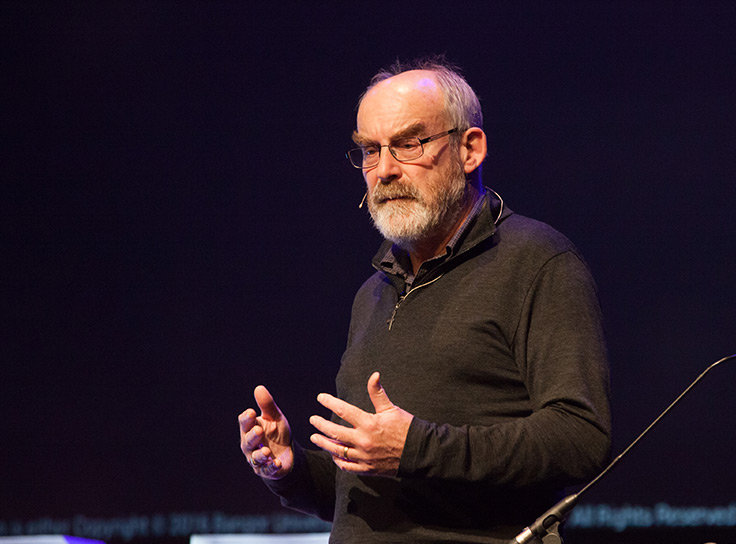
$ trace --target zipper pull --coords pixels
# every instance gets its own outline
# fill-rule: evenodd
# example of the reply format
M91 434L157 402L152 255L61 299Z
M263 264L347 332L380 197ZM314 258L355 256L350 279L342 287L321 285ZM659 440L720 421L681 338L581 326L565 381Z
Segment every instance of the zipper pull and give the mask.
M389 320L387 320L388 328L389 332L392 328L392 326L396 316L396 314L400 305L403 301L406 296L406 293L402 293L398 299L392 312L391 316Z

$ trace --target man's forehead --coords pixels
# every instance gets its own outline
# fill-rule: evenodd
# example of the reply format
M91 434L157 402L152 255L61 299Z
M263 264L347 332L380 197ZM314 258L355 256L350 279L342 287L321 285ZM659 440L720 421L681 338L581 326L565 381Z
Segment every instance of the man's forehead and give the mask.
M380 82L368 91L362 101L358 110L357 123L358 132L362 133L366 129L370 132L378 124L385 130L392 132L401 131L409 126L419 123L431 125L444 114L444 106L441 93L437 84L433 73L428 71L409 71Z
M428 99L435 99L439 97L440 92L438 84L434 73L426 70L412 70L395 75L380 82L373 86L366 94L365 99L388 99L393 95L407 97L424 95Z
M407 93L414 92L426 92L433 93L438 91L438 86L434 72L423 70L415 70L402 73L387 79L380 83L389 86L393 86L397 92Z

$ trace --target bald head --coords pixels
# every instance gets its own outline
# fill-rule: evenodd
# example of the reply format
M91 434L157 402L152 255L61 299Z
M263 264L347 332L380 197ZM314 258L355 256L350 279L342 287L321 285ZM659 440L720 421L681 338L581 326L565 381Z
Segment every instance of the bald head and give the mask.
M427 99L443 101L442 91L439 86L436 76L432 71L426 70L410 70L382 80L369 88L366 92L361 101L361 105L366 100L385 93L393 93L404 96L412 95L418 98L423 97Z
M379 127L382 134L417 136L421 132L453 128L447 127L448 121L446 117L444 96L432 71L420 70L405 72L381 81L370 88L365 94L360 104L357 119L357 134L374 133ZM414 130L417 134L403 134L407 130Z
M380 71L372 78L366 94L372 89L384 81L390 79L410 73L428 74L430 78L439 88L444 100L444 107L450 124L457 127L460 133L474 126L483 129L483 118L479 100L476 94L464 78L459 68L449 63L441 56L424 59L419 59L406 63L398 61L388 68Z

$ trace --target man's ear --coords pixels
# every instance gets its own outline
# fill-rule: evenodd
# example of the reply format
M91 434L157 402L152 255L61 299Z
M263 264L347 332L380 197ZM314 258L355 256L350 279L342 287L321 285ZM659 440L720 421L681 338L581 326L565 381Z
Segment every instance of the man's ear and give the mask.
M476 127L472 127L465 132L461 145L461 155L465 173L468 174L474 171L481 165L487 154L487 141L486 136L482 129Z

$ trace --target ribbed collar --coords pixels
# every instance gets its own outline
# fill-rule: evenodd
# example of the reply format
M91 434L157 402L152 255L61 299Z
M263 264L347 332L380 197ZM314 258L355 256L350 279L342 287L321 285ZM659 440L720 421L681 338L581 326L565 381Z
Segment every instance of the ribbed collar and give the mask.
M401 278L409 287L413 284L417 276L422 276L446 261L474 246L494 233L496 223L511 213L509 209L502 209L501 202L492 190L485 188L484 193L479 193L468 216L448 242L446 246L446 252L423 263L416 275L411 272L412 268L408 252L400 248L388 240L384 241L372 261L374 267L390 276ZM500 212L502 217L497 217Z

